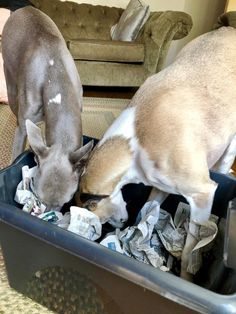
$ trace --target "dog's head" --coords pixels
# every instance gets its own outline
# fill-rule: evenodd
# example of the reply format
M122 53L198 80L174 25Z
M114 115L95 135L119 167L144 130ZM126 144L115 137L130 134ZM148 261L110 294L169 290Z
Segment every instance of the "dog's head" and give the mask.
M26 127L29 143L35 154L35 158L38 165L37 172L34 181L34 185L35 191L41 201L49 208L58 208L63 206L63 205L71 200L78 187L79 179L80 176L93 145L92 141L84 146L69 154L62 151L64 150L53 144L51 147L47 147L41 134L41 130L33 123L29 120L26 120Z
M86 193L81 193L76 195L76 203L80 206L88 209L93 212L99 217L102 224L108 222L113 226L117 228L122 228L128 219L128 214L126 208L126 204L123 199L121 191L117 191L116 195L101 195L95 194L97 195Z
M80 180L79 191L76 196L76 201L77 205L87 208L99 216L102 223L108 222L115 227L122 227L128 218L128 215L126 209L126 204L123 199L121 191L118 187L122 180L122 178L130 166L132 156L127 141L119 137L115 137L105 141L102 145L98 145L91 154Z

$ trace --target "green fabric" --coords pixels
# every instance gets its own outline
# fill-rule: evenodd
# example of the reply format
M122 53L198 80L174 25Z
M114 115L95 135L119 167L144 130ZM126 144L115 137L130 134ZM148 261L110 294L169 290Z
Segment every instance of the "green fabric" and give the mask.
M88 61L76 60L75 63L81 78L82 78L82 85L105 86L118 86L127 87L131 86L135 87L139 87L150 74L142 64L131 64L111 62L102 62Z
M113 41L91 40L72 40L67 43L70 51L72 54L75 60L79 59L80 60L105 61L126 62L135 63L139 63L144 61L144 45L141 43L131 42Z
M217 29L223 26L230 26L236 28L236 11L231 11L226 13L225 13L218 17L217 22L214 26L214 29Z
M190 31L192 27L192 21L191 17L187 14L183 12L173 11L168 11L164 12L159 12L153 13L147 22L144 28L143 36L145 44L145 67L152 73L159 72L162 68L164 63L172 40L180 39L186 36Z
M57 0L31 0L34 5L51 17L58 27L68 44L68 47L75 61L83 85L110 86L140 86L147 77L161 70L168 52L171 41L182 38L188 34L192 26L192 20L190 16L183 12L174 11L158 12L152 12L149 18L141 30L134 44L140 44L136 49L131 46L124 48L123 42L113 44L111 39L110 32L112 26L118 22L124 9L97 5L83 4L67 1L65 2ZM102 45L101 41L110 41L108 45ZM99 47L97 50L95 43L100 41ZM87 40L91 40L91 44L84 44ZM139 63L134 65L133 61Z
M66 40L73 39L91 39L110 40L110 28L119 21L121 15L124 9L105 7L107 6L85 4L83 3L79 4L75 2L68 1L64 2L59 0L32 0L31 2L39 9L48 15L55 23L58 27L62 34Z

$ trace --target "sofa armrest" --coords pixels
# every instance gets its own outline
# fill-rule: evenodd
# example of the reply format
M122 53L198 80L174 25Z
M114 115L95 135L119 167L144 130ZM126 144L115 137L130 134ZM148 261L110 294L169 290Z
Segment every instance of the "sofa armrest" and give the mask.
M216 24L213 27L213 29L217 29L223 26L230 26L236 28L236 11L230 11L225 13L224 13L218 17Z
M180 39L188 35L192 27L192 18L187 13L176 11L166 11L164 12L156 12L152 14L146 23L144 27L143 34L143 40L145 44L145 66L150 72L155 73L161 70L168 52L171 41L174 40Z

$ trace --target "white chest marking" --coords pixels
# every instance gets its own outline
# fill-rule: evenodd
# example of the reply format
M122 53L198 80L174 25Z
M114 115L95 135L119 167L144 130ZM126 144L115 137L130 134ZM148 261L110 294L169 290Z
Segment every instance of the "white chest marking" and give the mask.
M158 169L156 169L155 164L151 159L150 161L148 154L140 145L138 140L136 136L135 127L135 107L131 107L124 110L120 115L114 122L106 132L101 140L98 145L102 145L105 141L115 136L120 136L124 138L129 140L130 147L133 155L132 162L130 167L125 174L118 183L113 191L113 195L116 195L121 188L125 185L129 183L139 183L141 182L147 185L151 185L160 189L171 193L175 193L174 189L168 181L165 176L162 175Z
M54 98L50 99L49 98L48 104L54 103L59 104L61 104L61 95L59 92Z
M115 193L113 192L111 196L110 195L111 201L111 203L114 205L112 206L117 208L116 213L116 218L117 220L121 220L121 219L125 221L128 219L128 215L126 209L126 203L123 199L122 193L121 190Z
M126 139L131 139L135 134L134 124L135 116L135 107L131 107L124 110L108 129L99 143L99 146L103 144L106 140L115 136L120 136Z
M55 60L51 59L50 58L49 63L52 67L54 65L54 61Z

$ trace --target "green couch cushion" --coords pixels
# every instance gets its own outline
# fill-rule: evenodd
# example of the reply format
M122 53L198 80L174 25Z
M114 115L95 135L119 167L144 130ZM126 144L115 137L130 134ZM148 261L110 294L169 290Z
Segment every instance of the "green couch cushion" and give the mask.
M101 61L112 62L118 62L141 63L144 61L144 44L135 42L110 41L102 40L93 40L71 40L67 42L70 51L74 59L81 60Z

